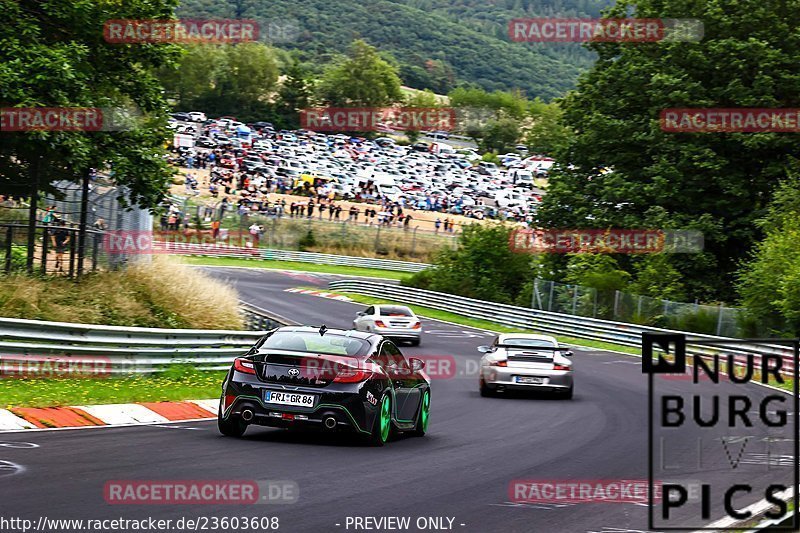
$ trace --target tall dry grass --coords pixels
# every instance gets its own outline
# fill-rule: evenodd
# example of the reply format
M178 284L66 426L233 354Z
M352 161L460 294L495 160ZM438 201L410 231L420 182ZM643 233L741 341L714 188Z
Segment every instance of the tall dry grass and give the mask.
M155 257L152 263L140 263L122 271L94 273L86 276L78 283L63 277L31 277L20 275L0 276L0 317L140 327L190 328L207 329L243 329L243 322L238 312L238 299L235 289L212 278L200 271L175 262L166 257Z

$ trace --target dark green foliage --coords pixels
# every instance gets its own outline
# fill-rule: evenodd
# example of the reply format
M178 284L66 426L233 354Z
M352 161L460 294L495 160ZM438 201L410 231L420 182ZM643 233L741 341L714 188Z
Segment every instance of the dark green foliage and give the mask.
M766 216L759 223L766 232L766 238L757 245L750 261L743 266L738 279L738 287L742 304L748 311L744 320L749 332L754 335L777 334L800 335L800 239L800 183L795 178L782 183Z
M510 227L499 225L474 225L466 226L460 236L458 249L442 251L435 262L437 268L416 274L409 279L409 285L431 290L504 303L513 303L524 283L531 279L530 255L513 253L509 248Z
M705 251L694 254L672 254L668 260L681 277L688 299L734 301L734 273L762 232L754 222L761 217L777 182L786 177L790 161L800 155L796 133L666 133L660 129L659 114L663 109L689 107L741 107L800 108L800 76L796 59L800 46L793 21L800 15L800 2L796 0L774 4L749 0L732 4L718 0L700 2L643 0L637 3L636 16L647 18L678 16L698 18L705 23L705 36L700 43L619 44L599 43L591 46L600 56L595 66L579 83L577 91L561 101L565 124L577 133L557 154L558 159L573 166L551 174L549 190L538 213L542 226L583 228L675 228L700 230L705 236ZM622 268L632 273L635 260L625 260ZM620 4L615 13L620 14L629 6L627 2ZM612 173L600 173L603 168L613 169Z
M298 240L298 248L302 251L306 251L316 246L317 242L312 229L309 229L303 237Z
M555 98L573 86L578 73L589 66L593 55L578 44L550 44L535 45L508 42L508 21L516 17L530 17L534 14L556 16L596 15L607 2L572 0L562 3L557 15L549 2L494 3L483 0L464 0L455 5L445 0L422 2L395 0L306 0L241 1L236 4L214 0L184 0L178 12L181 17L233 17L238 10L243 17L258 20L263 28L269 28L269 23L294 21L299 29L295 37L273 45L300 52L302 61L323 65L334 55L343 53L354 39L360 38L397 58L401 76L406 84L419 89L429 88L443 94L460 84L470 83L487 90L520 89L532 97Z

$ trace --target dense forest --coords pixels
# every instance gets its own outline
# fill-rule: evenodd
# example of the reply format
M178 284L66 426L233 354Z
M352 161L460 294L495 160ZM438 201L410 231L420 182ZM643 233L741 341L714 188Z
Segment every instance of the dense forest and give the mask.
M579 44L531 43L511 43L507 36L508 21L514 18L540 16L597 16L607 0L513 0L501 1L471 0L371 0L367 2L356 0L227 0L183 0L177 15L187 18L218 17L239 17L257 19L262 29L262 37L276 46L297 52L303 61L312 64L322 64L336 54L344 52L354 39L362 39L395 57L402 80L411 87L445 93L460 85L473 85L488 90L520 90L529 98L540 97L548 100L561 95L575 85L578 75L591 66L593 55Z

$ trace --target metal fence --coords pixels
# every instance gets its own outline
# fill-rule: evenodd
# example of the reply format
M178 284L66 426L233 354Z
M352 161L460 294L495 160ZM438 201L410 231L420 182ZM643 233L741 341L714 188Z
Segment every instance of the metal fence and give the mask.
M618 291L605 291L583 286L567 284L541 279L534 279L531 308L541 310L639 324L720 336L739 337L743 335L740 326L741 309L719 306L680 302L654 298Z
M91 183L88 200L87 224L89 228L101 229L111 231L150 231L153 226L153 217L150 212L135 205L130 205L128 189L115 186L103 176L100 176ZM68 227L76 228L80 219L81 187L76 183L63 181L55 184L60 194L47 196L44 207L53 206L53 212L65 221ZM99 246L98 260L100 264L113 269L134 260L148 260L146 255L119 253L107 254L104 246Z
M0 318L0 369L4 375L53 374L59 375L59 367L65 375L69 375L71 364L73 368L93 367L97 374L121 375L150 373L162 371L171 365L186 364L195 366L200 370L226 370L235 357L244 354L267 330L284 325L297 324L286 318L249 304L242 303L241 310L251 331L205 330L136 328Z
M473 318L486 320L505 326L583 339L608 342L631 347L641 347L642 333L685 333L696 341L712 341L720 343L713 346L688 343L687 350L690 354L704 356L719 355L726 358L730 353L738 364L749 355L757 358L766 355L783 357L783 371L789 373L793 371L792 349L785 346L765 343L749 345L737 344L735 339L697 334L587 317L581 317L479 300L443 293L364 280L343 280L329 282L329 289L337 291L347 291L450 312Z
M288 250L245 247L224 245L211 242L204 244L196 243L154 242L154 251L158 253L166 253L180 255L187 255L242 258L297 262L390 270L394 271L417 272L429 267L429 264L392 260L326 254Z

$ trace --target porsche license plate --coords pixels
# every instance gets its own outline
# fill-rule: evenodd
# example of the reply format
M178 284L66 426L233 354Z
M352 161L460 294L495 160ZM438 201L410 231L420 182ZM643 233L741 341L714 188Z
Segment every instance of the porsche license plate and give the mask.
M515 376L515 382L522 384L534 384L536 385L545 383L545 378L541 377L516 376Z

